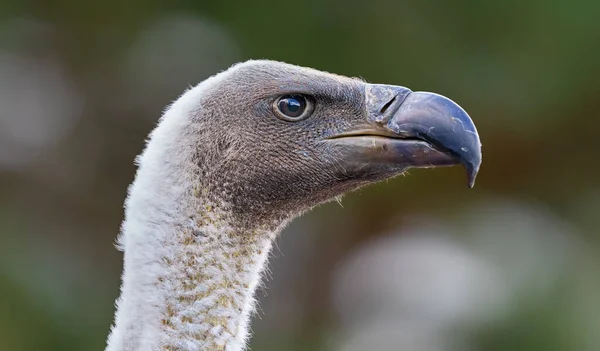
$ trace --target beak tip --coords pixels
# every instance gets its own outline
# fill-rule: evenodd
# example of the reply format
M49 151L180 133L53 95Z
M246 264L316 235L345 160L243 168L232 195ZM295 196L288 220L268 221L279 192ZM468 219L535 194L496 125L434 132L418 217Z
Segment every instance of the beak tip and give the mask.
M474 188L477 172L478 171L470 171L468 175L468 186L470 189Z
M468 187L472 189L474 187L476 178L478 174L480 168L481 162L481 157L479 157L477 161L478 162L465 162L464 165L466 169L468 178Z

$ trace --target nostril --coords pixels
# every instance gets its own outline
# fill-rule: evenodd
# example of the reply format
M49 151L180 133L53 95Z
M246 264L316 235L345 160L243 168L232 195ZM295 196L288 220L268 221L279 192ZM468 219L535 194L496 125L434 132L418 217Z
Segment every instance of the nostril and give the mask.
M382 107L380 111L381 114L384 114L393 103L396 99L398 95L396 95Z
M409 89L404 87L387 85L367 84L365 88L365 104L368 120L372 123L380 125L385 124L400 107L405 99L412 91Z

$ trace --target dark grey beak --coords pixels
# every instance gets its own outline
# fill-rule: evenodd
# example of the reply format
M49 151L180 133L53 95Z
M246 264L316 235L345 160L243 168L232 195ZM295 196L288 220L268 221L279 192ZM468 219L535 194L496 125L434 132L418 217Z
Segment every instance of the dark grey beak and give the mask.
M439 94L424 92L413 92L406 88L397 86L368 84L365 91L367 119L368 124L345 132L335 137L346 152L352 155L355 161L392 165L396 165L400 168L418 167L423 168L462 164L467 170L469 187L473 187L482 160L480 140L475 125L469 116L458 104Z
M469 187L473 187L482 160L480 140L475 125L467 113L457 104L451 100L439 94L424 92L412 92L404 99L389 120L385 127L395 134L402 138L412 138L424 141L430 144L438 150L446 154L457 163L461 163L467 170Z

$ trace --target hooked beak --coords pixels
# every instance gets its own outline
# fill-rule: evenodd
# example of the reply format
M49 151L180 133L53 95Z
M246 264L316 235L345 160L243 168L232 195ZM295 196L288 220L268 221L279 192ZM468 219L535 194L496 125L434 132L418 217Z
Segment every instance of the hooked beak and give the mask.
M473 187L482 160L480 140L474 123L465 111L453 101L441 95L427 92L413 92L407 88L389 85L367 84L366 91L366 103L367 123L329 138L343 153L347 166L357 169L368 167L379 167L387 170L402 171L409 168L429 168L462 164L467 170L469 187Z

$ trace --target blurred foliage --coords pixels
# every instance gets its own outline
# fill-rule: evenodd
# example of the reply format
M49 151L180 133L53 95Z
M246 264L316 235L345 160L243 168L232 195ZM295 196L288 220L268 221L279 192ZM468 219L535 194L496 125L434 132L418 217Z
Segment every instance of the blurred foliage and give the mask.
M335 267L353 250L387 230L399 218L424 213L451 221L480 201L500 195L519 201L535 199L555 216L576 228L573 240L584 243L591 257L597 256L599 247L600 177L597 100L600 92L600 1L585 0L550 2L540 0L474 1L309 0L302 2L271 1L141 1L1 0L0 5L0 287L0 350L67 350L102 349L113 314L113 303L118 293L121 256L112 246L122 218L122 203L134 173L133 160L164 107L190 86L238 61L253 58L270 58L383 83L439 92L459 102L475 120L483 141L484 161L475 190L466 192L461 169L419 170L346 197L342 207L331 203L306 216L297 226L310 228L310 262L299 263L303 286L286 301L303 307L287 329L268 316L277 313L268 302L279 297L258 293L266 306L256 320L255 350L324 350L336 319L330 307L330 281ZM570 294L573 284L567 279L547 298L532 306L529 299L508 320L492 328L478 330L473 337L477 350L588 350L578 343L585 328L598 329L600 323L574 329L566 315L576 298ZM38 87L35 66L43 73L51 69L67 81L59 109L52 113L48 104L62 85L54 84L50 75L32 100L24 87ZM274 279L267 285L295 281L285 268L296 263L279 256L274 265ZM39 106L42 120L31 120L20 109L23 105ZM59 128L55 138L36 144L33 137L52 128ZM285 245L292 233L286 231L280 240L283 254L295 249ZM596 259L582 265L594 275L600 274ZM272 291L290 295L294 292L279 286ZM19 85L26 77L31 85ZM588 288L600 294L599 286Z

